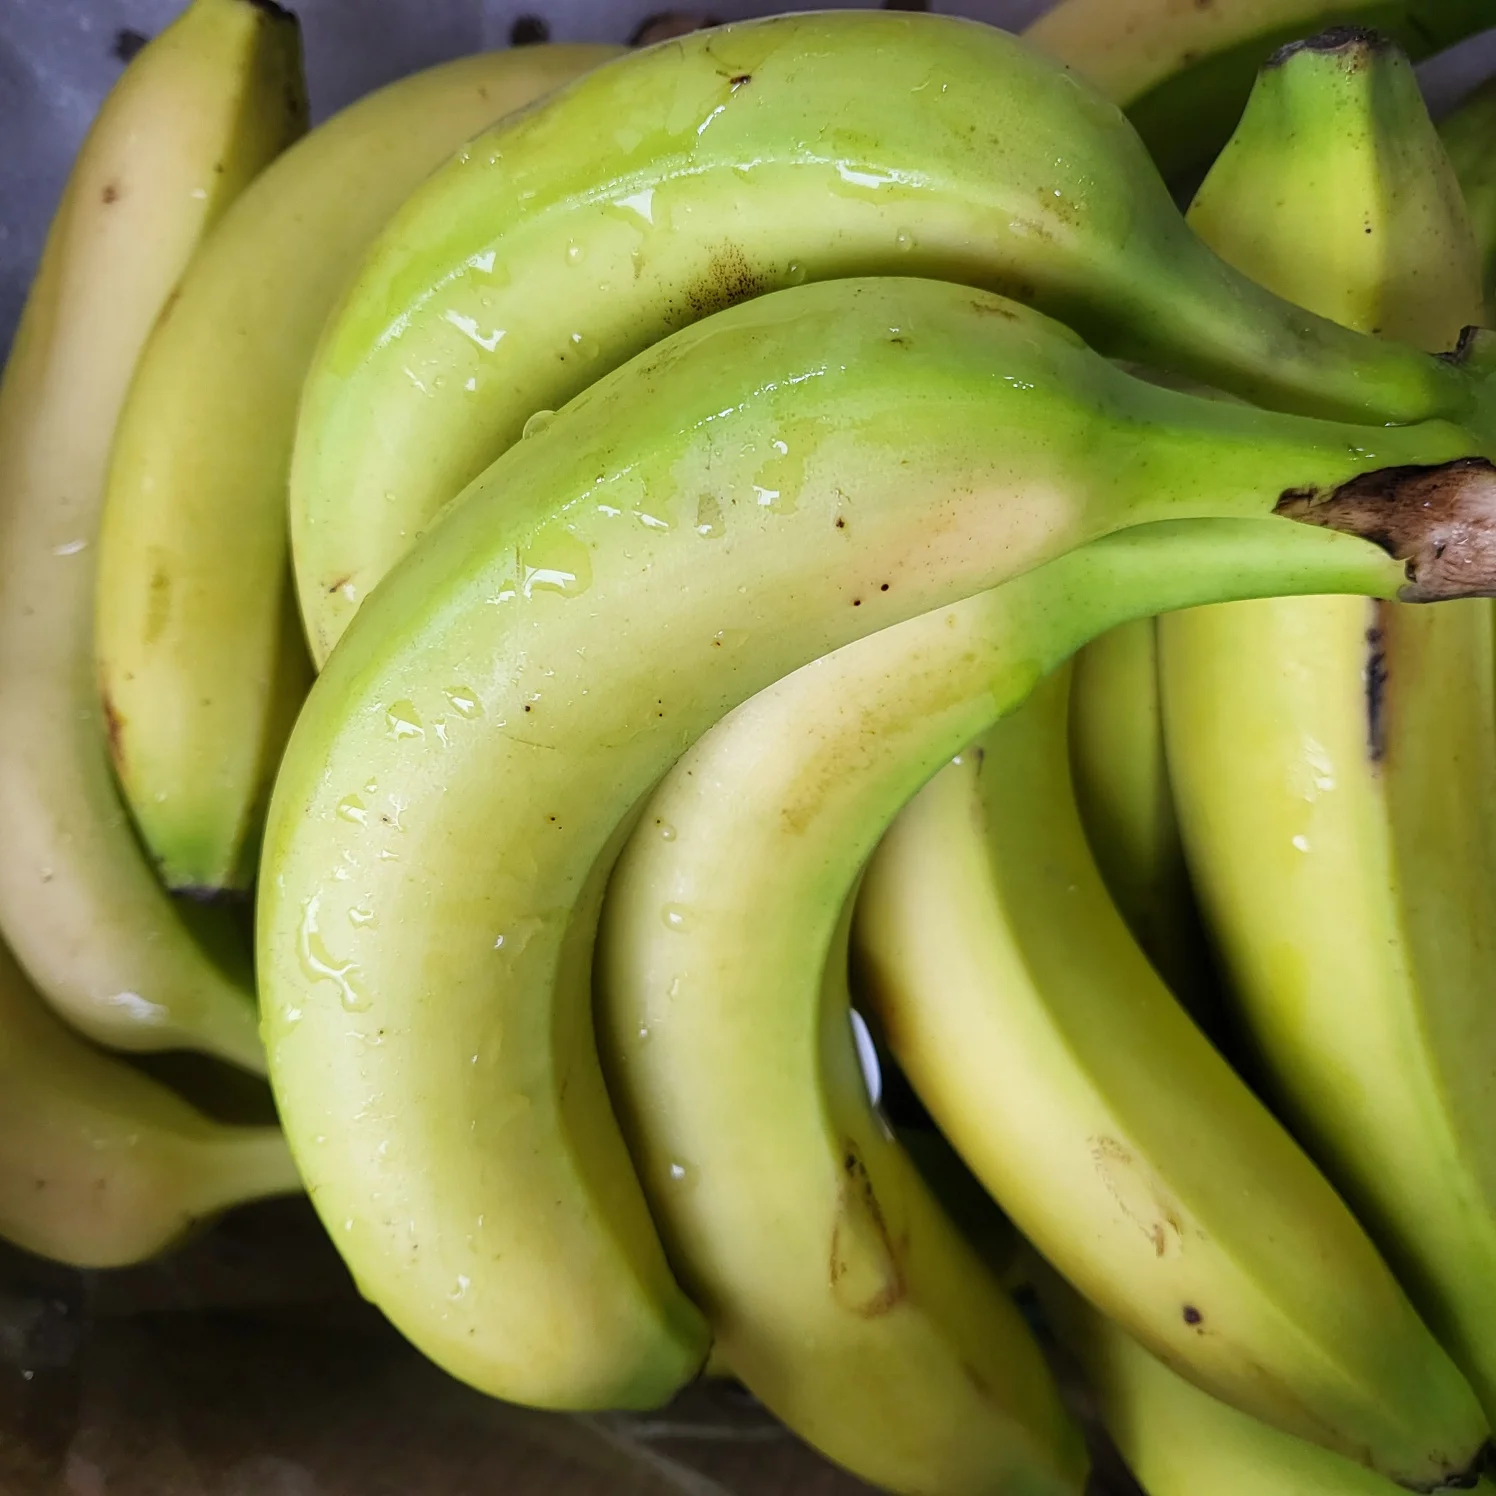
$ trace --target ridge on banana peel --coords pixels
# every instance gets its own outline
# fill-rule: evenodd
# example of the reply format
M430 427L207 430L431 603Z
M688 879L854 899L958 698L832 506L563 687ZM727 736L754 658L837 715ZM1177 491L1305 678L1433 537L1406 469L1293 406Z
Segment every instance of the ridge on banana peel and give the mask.
M194 1047L252 1070L263 1069L252 983L213 961L158 881L134 836L111 775L92 657L93 562L111 436L140 348L205 233L237 194L306 125L299 33L290 14L254 0L196 0L133 59L105 100L72 168L0 385L0 709L6 725L0 752L0 927L37 989L74 1025L100 1043L132 1051ZM204 910L196 923L225 946L243 942L229 923Z
M112 761L138 827L169 887L207 893L250 884L270 781L311 676L290 583L284 505L298 397L323 321L368 243L414 187L477 130L620 50L601 46L538 46L461 58L394 81L319 126L267 170L231 209L199 252L141 357L115 437L99 549L95 628L97 667L109 720Z
M455 1375L510 1400L556 1406L641 1406L665 1397L705 1355L705 1331L671 1280L603 1090L589 1020L588 965L602 886L634 806L680 752L732 706L796 667L856 637L986 588L1113 530L1162 518L1268 518L1285 490L1323 492L1319 516L1337 523L1339 487L1393 465L1451 463L1471 453L1469 434L1443 421L1379 429L1292 417L1186 395L1129 377L1048 318L1003 298L938 281L848 280L800 287L739 305L675 334L592 386L495 463L386 582L310 693L278 777L267 825L257 928L263 1027L281 1116L317 1207L366 1294L428 1355ZM1439 503L1408 518L1389 494L1382 591L1437 592L1496 514L1496 472L1457 463Z
M1496 674L1490 606L1473 602L1431 610L1331 597L1246 603L1168 617L1158 625L1165 734L1185 846L1230 994L1237 1032L1262 1087L1377 1241L1419 1311L1496 1419L1496 1163L1487 1144L1496 1101L1496 1035L1487 982L1496 912ZM1459 189L1405 59L1371 39L1347 36L1294 51L1264 73L1237 133L1202 186L1189 215L1200 234L1266 284L1350 323L1432 347L1480 312L1479 261Z
M948 1440L969 1454L974 1430L921 1408L950 1381L972 1333L996 1355L1026 1352L990 1321L985 1276L958 1258L936 1273L929 1259L950 1231L862 1090L848 1026L844 906L889 819L936 769L1093 634L1127 617L1208 597L1333 586L1377 590L1387 585L1387 559L1342 536L1259 521L1207 520L1144 525L1090 543L995 589L848 644L758 693L698 739L650 796L610 878L594 966L601 1056L624 1132L672 1265L710 1321L718 1351L754 1394L808 1441L870 1481L896 1490L982 1490L990 1455L958 1485ZM1268 1412L1419 1468L1403 1440L1389 1449L1382 1403L1409 1383L1430 1448L1452 1427L1467 1434L1459 1469L1485 1438L1473 1400L1333 1191L1182 1015L1127 939L1101 892L1070 809L1045 802L1037 822L1059 828L1070 886L1085 885L1084 909L1048 911L1065 939L1094 950L1085 1003L1128 1015L1104 1032L1100 1074L1063 1057L1067 1038L1086 1056L1084 1013L1070 1036L1062 1009L1053 1021L1056 1050L1019 1031L994 1044L985 1018L964 1012L946 1036L1021 1114L1044 1115L1015 1143L1011 1119L996 1119L1014 1171L1029 1176L1017 1203L989 1168L984 1181L1023 1226L1107 1283L1104 1292L1188 1364ZM1199 1209L1210 1240L1190 1244L1191 1265L1156 1262L1153 1241L1116 1210L1079 1120L1087 1086L1185 1210L1202 1173L1220 1198L1253 1195L1251 1219ZM1186 1090L1153 1136L1128 1127L1126 1077L1159 1075L1161 1053ZM1206 1350L1178 1320L1181 1297L1221 1305L1234 1290L1239 1328L1229 1349ZM1043 744L1063 770L1063 712ZM901 1062L905 1019L888 1011L886 1029ZM1039 688L1048 699L1065 690L1064 673ZM1020 861L1043 866L1044 849L1029 845ZM1316 1356L1337 1367L1334 1391ZM1357 1364L1369 1346L1376 1376Z
M233 1126L211 1120L168 1088L120 1060L92 1048L48 1010L5 948L0 945L0 1238L36 1254L84 1268L108 1268L142 1262L170 1246L197 1223L241 1202L300 1191L300 1182L285 1140L276 1126Z
M1496 323L1496 78L1491 78L1467 95L1438 125L1439 133L1461 187L1480 256L1485 314L1481 321L1486 328Z
M1280 1432L1232 1408L1192 1385L1089 1305L1031 1250L1009 1272L1033 1290L1043 1307L1045 1321L1081 1369L1103 1427L1148 1496L1347 1496L1396 1496L1402 1488L1373 1471L1311 1443ZM1469 1487L1487 1493L1496 1488L1483 1478Z
M1261 64L1281 45L1340 26L1374 26L1416 61L1496 23L1494 0L1240 0L1182 5L1176 0L1061 0L1024 29L1024 37L1059 58L1123 108L1166 177L1206 165L1235 126Z
M1104 353L1171 369L1272 407L1381 424L1444 416L1496 442L1496 399L1486 373L1356 335L1274 298L1221 262L1186 228L1145 150L1119 111L1034 48L994 28L946 17L868 11L789 15L698 32L606 64L522 116L485 133L415 193L382 234L329 322L306 383L291 472L291 530L297 588L314 658L320 665L366 595L449 500L543 415L673 330L735 302L807 281L880 274L948 279L1016 296L1077 329Z

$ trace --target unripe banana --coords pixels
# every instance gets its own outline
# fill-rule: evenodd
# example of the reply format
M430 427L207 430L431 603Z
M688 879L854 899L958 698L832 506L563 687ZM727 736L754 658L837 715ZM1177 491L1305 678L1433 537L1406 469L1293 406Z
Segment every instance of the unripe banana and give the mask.
M1236 124L1261 64L1280 45L1339 26L1372 25L1399 44L1414 60L1450 46L1469 34L1496 24L1496 4L1485 0L1238 0L1061 0L1025 29L1025 36L1065 62L1107 96L1122 105L1166 176L1205 166Z
M589 1020L588 970L602 886L632 809L690 741L755 690L853 638L984 589L1110 531L1163 518L1270 517L1281 500L1317 524L1374 528L1403 570L1378 557L1377 590L1429 597L1493 585L1483 546L1496 479L1460 429L1440 421L1385 429L1308 420L1180 394L1130 377L1043 316L994 295L931 280L841 280L761 297L673 335L593 385L496 462L387 581L313 689L289 744L267 822L258 925L264 1027L281 1115L318 1207L365 1292L428 1354L456 1375L512 1400L560 1406L645 1404L667 1395L703 1358L706 1332L671 1280L604 1093Z
M1103 352L1173 369L1277 407L1374 422L1471 418L1496 435L1487 382L1452 364L1359 338L1276 300L1217 260L1184 225L1146 153L1120 113L1034 49L997 29L947 18L872 11L788 15L696 33L603 66L538 108L485 134L413 196L380 237L329 324L307 382L293 460L290 519L297 587L315 661L323 662L357 607L444 504L520 436L529 417L558 407L606 372L685 324L730 303L802 282L878 273L941 278L1012 294L1075 327Z
M289 14L259 0L194 0L183 16L140 51L104 103L73 167L0 386L0 715L0 929L46 1000L92 1038L127 1050L195 1047L253 1069L263 1067L251 984L224 974L193 939L138 846L112 780L93 666L92 619L95 548L111 436L140 348L205 232L246 184L305 127L298 29Z
M167 1088L124 1063L94 1050L47 1010L4 947L0 945L0 1237L24 1249L80 1267L115 1267L143 1261L169 1246L197 1222L235 1204L299 1189L298 1178L284 1139L276 1127L234 1127L211 1121Z
M96 650L114 765L140 831L168 886L204 893L250 883L269 784L309 679L301 628L289 591L285 507L290 454L301 383L327 312L372 238L415 185L478 129L610 56L617 48L540 46L463 58L396 81L322 124L261 176L225 216L196 257L142 355L115 437L98 555Z
M1496 323L1496 203L1496 78L1491 78L1472 92L1439 124L1439 132L1463 194L1480 257L1485 314L1483 324L1488 327Z
M1496 1099L1496 1017L1488 993L1496 915L1496 680L1490 608L1473 602L1433 611L1326 598L1241 604L1161 620L1160 655L1168 749L1187 852L1247 1040L1282 1113L1376 1238L1420 1311L1496 1418L1496 1159L1487 1142ZM1359 326L1435 346L1480 309L1478 264L1458 188L1405 61L1369 37L1294 48L1266 69L1241 126L1190 209L1199 231L1264 282Z

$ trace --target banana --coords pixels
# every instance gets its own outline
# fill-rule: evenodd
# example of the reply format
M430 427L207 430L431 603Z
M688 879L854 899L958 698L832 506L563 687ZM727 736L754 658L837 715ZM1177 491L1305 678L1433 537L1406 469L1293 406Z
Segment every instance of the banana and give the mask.
M1140 617L1101 636L1078 653L1073 670L1069 749L1079 811L1104 882L1132 933L1172 991L1198 1010L1209 986L1208 962L1195 911L1168 776L1159 706L1155 622Z
M1439 133L1461 187L1480 255L1485 313L1482 324L1489 327L1496 323L1496 77L1479 86L1439 123Z
M730 897L745 886L757 894L763 876L724 888L698 876L727 860L713 835L736 818L714 813L739 793L753 738L735 718L754 709L757 697L692 749L649 806L610 887L600 947L606 1052L648 1056L637 1067L624 1058L620 1102L649 1203L686 1288L711 1318L715 1352L764 1403L818 1450L883 1490L914 1493L1080 1493L1086 1476L1083 1446L1035 1339L1005 1289L945 1214L869 1100L850 1036L846 953L850 900L821 960L769 963L786 985L740 978L765 972L758 941L715 937L750 931ZM739 762L713 751L714 739L739 748Z
M245 887L251 880L270 782L310 675L288 577L285 502L298 394L321 324L369 241L417 183L477 130L621 49L542 46L462 58L405 78L364 98L313 131L264 173L231 208L194 260L142 357L116 433L99 543L96 652L115 768L138 827L169 887L199 891Z
M589 1015L588 971L602 886L632 808L686 746L753 691L848 640L983 589L1112 530L1161 518L1270 517L1279 501L1319 526L1374 530L1403 568L1377 557L1377 590L1428 599L1496 584L1482 548L1496 477L1461 429L1440 421L1387 429L1314 421L1181 394L1128 376L1040 314L999 297L939 281L829 281L755 299L677 333L587 389L498 460L384 584L309 694L277 779L267 826L256 922L264 1029L281 1116L318 1208L364 1291L421 1349L455 1375L510 1400L557 1406L641 1406L667 1395L705 1355L705 1328L672 1283L603 1089Z
M604 65L531 112L488 131L409 199L375 244L328 325L307 380L291 469L291 530L298 593L315 660L321 665L357 607L442 506L520 436L528 419L558 407L610 369L706 312L799 282L881 273L949 279L1016 295L1090 336L1102 352L1169 367L1276 407L1374 422L1467 417L1496 436L1488 375L1352 335L1274 299L1218 261L1183 224L1152 164L1122 115L1032 48L992 27L924 14L837 12L791 15L696 33Z
M102 106L71 173L0 386L0 710L7 726L0 740L0 929L38 989L71 1023L102 1043L125 1049L195 1047L252 1069L264 1069L251 984L219 969L189 931L141 853L111 777L92 660L92 607L95 547L111 436L139 350L203 235L247 182L305 128L299 33L293 18L263 0L194 0L186 12L136 56Z
M299 1180L283 1137L275 1126L230 1126L210 1120L167 1088L121 1061L94 1050L47 1010L6 949L0 945L0 1237L26 1250L84 1268L116 1267L143 1261L170 1246L196 1223L238 1203L299 1190Z
M937 767L1088 637L1117 619L1206 595L1372 579L1361 550L1336 537L1259 522L1201 521L1140 527L1087 545L983 595L869 636L803 668L740 706L689 749L650 798L609 882L595 966L601 1055L625 1133L668 1253L736 1375L800 1435L868 1480L895 1490L1001 1491L1002 1460L952 1408L962 1407L960 1361L994 1382L971 1337L1031 1381L1031 1351L1003 1327L992 1284L944 1243L950 1232L866 1099L849 1034L843 902L893 813ZM1083 994L1072 1016L1036 978L1013 983L1036 1016L1029 1030L994 1017L992 1001L924 993L951 1043L1000 1099L978 1120L984 1164L1000 1142L1010 1161L997 1198L1073 1265L1106 1279L1106 1293L1239 1395L1423 1472L1417 1438L1463 1437L1466 1462L1482 1441L1478 1409L1333 1191L1184 1018L1120 928L1080 838L1064 765L1064 674L1046 683L1048 776L1014 773L1013 793L1039 796L1014 869L1051 862L1073 890L1048 913L1056 937L1097 953L1067 984ZM1108 1134L1127 1138L1212 1229L1209 1245L1190 1240L1190 1283L1116 1207L1075 1102L1089 1090ZM921 974L965 970L985 918L1004 929L1005 908L952 932L948 912L981 902L950 890L970 839L957 818L939 829L959 849L907 911L933 934L913 958ZM1158 1075L1161 1059L1193 1076L1178 1103L1208 1140L1177 1136L1173 1095L1149 1137L1117 1118L1137 1077ZM1250 1298L1252 1322L1228 1352L1179 1326L1179 1300L1227 1298ZM1199 1208L1188 1182L1203 1175L1217 1200L1258 1195L1250 1221ZM912 1021L897 1000L880 1010L901 1063ZM948 1094L924 1089L926 1047L915 1039L911 1077L928 1101ZM867 979L885 976L875 939ZM902 894L885 879L872 903ZM950 1134L964 1147L974 1118Z
M866 993L897 1060L942 1130L1017 1225L1074 1286L1193 1382L1254 1416L1423 1490L1466 1473L1484 1455L1485 1422L1470 1390L1421 1322L1360 1226L1307 1157L1210 1046L1142 958L1109 901L1084 841L1065 758L1067 673L1061 671L1038 688L1032 701L978 740L915 798L883 840L866 873L854 936Z
M1396 42L1415 60L1449 46L1480 29L1496 25L1494 0L1238 0L1062 0L1025 28L1024 37L1058 57L1109 98L1121 104L1166 176L1204 167L1235 126L1250 93L1259 66L1281 45L1337 27L1372 26Z
M1428 611L1329 598L1243 604L1163 619L1159 637L1166 737L1186 848L1245 1036L1279 1108L1377 1240L1422 1314L1496 1417L1496 1162L1486 1141L1496 1097L1496 1019L1487 994L1496 919L1496 711L1491 613L1482 603ZM1267 284L1352 323L1433 346L1479 311L1477 258L1455 181L1404 59L1366 39L1336 46L1299 48L1265 71L1246 115L1190 211L1199 232Z
M1100 1420L1147 1496L1317 1496L1396 1496L1401 1488L1375 1472L1306 1441L1279 1432L1199 1390L1168 1367L1068 1287L1060 1277L1031 1254L1013 1269L1035 1292L1059 1341L1084 1371ZM1483 1478L1472 1488L1489 1493L1496 1488Z

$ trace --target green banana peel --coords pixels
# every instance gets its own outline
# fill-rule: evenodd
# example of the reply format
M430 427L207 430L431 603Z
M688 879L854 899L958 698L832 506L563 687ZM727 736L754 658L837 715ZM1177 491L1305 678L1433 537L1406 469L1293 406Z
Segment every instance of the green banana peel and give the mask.
M314 1200L365 1292L430 1356L456 1375L512 1400L559 1406L640 1406L666 1396L703 1358L706 1331L671 1280L606 1098L591 1033L588 969L602 887L634 806L683 748L753 691L852 639L994 585L1111 531L1164 518L1269 518L1285 493L1320 495L1306 519L1367 527L1369 484L1380 536L1402 568L1381 565L1386 590L1438 596L1484 535L1493 479L1464 430L1440 421L1379 429L1282 416L1134 380L1035 311L955 284L909 280L835 280L758 298L676 333L584 392L492 466L379 590L310 694L276 783L261 868L258 939L263 1025L280 1112Z
M291 530L298 594L319 665L366 596L448 501L544 414L672 331L728 304L807 281L880 274L943 278L1012 295L1073 326L1102 352L1173 370L1276 408L1377 423L1449 417L1496 439L1491 387L1455 363L1358 336L1274 298L1218 260L1186 227L1140 142L1119 111L1033 48L993 28L944 17L875 11L790 15L703 31L608 63L519 118L486 133L408 202L375 246L328 325L306 384L291 473Z

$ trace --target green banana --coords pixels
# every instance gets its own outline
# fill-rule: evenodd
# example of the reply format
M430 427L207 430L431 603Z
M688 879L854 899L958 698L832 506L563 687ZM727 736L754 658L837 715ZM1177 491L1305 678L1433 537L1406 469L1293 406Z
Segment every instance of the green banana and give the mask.
M116 433L99 544L95 646L115 768L137 824L169 887L207 892L252 882L260 822L281 751L310 678L295 602L287 597L286 486L299 390L323 321L370 240L417 183L479 129L620 50L596 46L526 48L459 59L400 80L355 103L288 151L235 204L198 254L144 352Z
M1073 671L1069 751L1079 810L1103 880L1135 938L1173 992L1198 1010L1209 985L1209 966L1195 910L1168 777L1159 707L1155 621L1140 617L1101 636L1078 653Z
M70 175L0 386L0 710L7 725L0 744L0 928L38 989L69 1021L100 1042L126 1049L197 1047L254 1070L264 1068L251 984L220 971L191 934L142 855L111 779L92 658L93 560L111 436L139 350L204 234L246 183L305 127L299 35L294 18L261 0L194 0L185 13L138 54L103 104Z
M1311 1443L1277 1431L1197 1389L1088 1304L1032 1254L1012 1270L1035 1290L1053 1332L1084 1372L1102 1424L1148 1496L1338 1496L1395 1496L1402 1489L1377 1473ZM1489 1493L1496 1487L1483 1478L1471 1488Z
M849 1038L841 905L891 815L940 764L1092 634L1120 618L1202 597L1336 581L1371 586L1382 562L1339 538L1258 522L1145 525L1073 551L990 592L862 639L778 682L734 711L686 752L650 799L608 885L595 970L604 1069L666 1250L737 1376L802 1436L873 1482L899 1490L1003 1490L990 1455L963 1484L952 1477L942 1441L972 1434L929 1416L919 1399L951 1405L944 1365L973 1333L1007 1355L1013 1337L992 1328L991 1289L967 1263L930 1260L947 1231L866 1100ZM900 1000L876 1008L898 1060L961 1148L977 1128L982 1177L1013 1216L1194 1370L1265 1412L1427 1474L1420 1461L1458 1428L1466 1463L1484 1439L1473 1401L1334 1192L1190 1025L1126 938L1097 881L1067 797L1062 674L1039 689L1058 714L1019 713L1050 773L1012 772L1012 793L1037 798L1011 865L1042 885L1054 944L1085 949L1071 974L1013 981L1034 1017L1005 1023L985 996L919 993L945 1032L927 1047ZM967 970L985 918L1004 930L1007 911L970 913L989 891L968 873L960 812L938 828L957 851L918 894L887 923L924 922L932 937L910 956L921 976ZM1130 1177L1155 1179L1208 1236L1158 1262L1148 1220L1116 1210ZM955 1046L998 1099L981 1116L969 1092L952 1130L948 1087L925 1088L928 1059ZM1180 1301L1232 1301L1233 1343L1180 1326ZM870 1236L845 1294L825 1263L837 1260L850 1223ZM864 984L876 997L888 975L876 937L865 942ZM903 896L891 871L863 908ZM1156 1125L1128 1104L1138 1091L1159 1099ZM1099 1169L1091 1122L1117 1143ZM1153 1080L1163 1068L1192 1078L1160 1095ZM1255 1195L1251 1215L1230 1214L1245 1189ZM1047 896L1054 878L1072 890L1068 901ZM931 1355L927 1317L945 1332Z
M1013 294L1076 328L1105 352L1171 368L1274 406L1381 423L1445 416L1496 435L1486 374L1352 335L1273 298L1217 260L1185 226L1137 138L1114 108L1020 40L979 24L919 14L834 12L791 15L696 33L604 65L539 107L488 132L412 197L378 240L330 321L308 377L292 462L291 529L298 592L315 661L322 663L360 603L443 505L521 435L528 419L561 405L608 370L705 312L799 282L879 273L944 278Z
M1260 65L1281 45L1337 27L1373 27L1395 41L1415 61L1496 23L1494 0L1207 0L1062 0L1026 28L1025 37L1061 59L1108 97L1121 104L1166 176L1204 167L1238 122Z
M1496 1164L1486 1140L1496 1097L1496 1016L1487 997L1496 911L1496 680L1490 608L1475 602L1433 611L1329 598L1243 604L1163 619L1159 634L1166 737L1186 849L1247 1043L1284 1115L1378 1241L1420 1311L1496 1418ZM1265 72L1240 128L1190 209L1200 233L1264 281L1344 320L1435 347L1480 305L1478 265L1457 185L1403 58L1366 40L1324 50L1299 49Z
M103 1268L141 1262L168 1247L197 1222L232 1205L301 1188L289 1150L275 1126L230 1126L210 1120L167 1088L119 1060L96 1051L48 1011L5 948L0 945L0 1237L24 1249L80 1267Z
M703 1357L706 1332L671 1280L606 1100L589 1019L588 969L602 886L632 808L687 744L753 691L851 639L985 588L1112 530L1161 518L1269 517L1280 500L1314 524L1375 530L1400 567L1378 557L1376 591L1428 598L1493 586L1482 546L1496 482L1465 432L1442 421L1385 429L1308 420L1180 394L1128 376L1040 314L989 293L915 279L828 281L753 300L673 335L586 390L497 461L387 581L309 695L275 785L259 885L258 945L264 1029L281 1116L317 1205L368 1297L449 1372L516 1402L637 1406L665 1396Z
M1439 123L1439 133L1462 190L1480 255L1485 313L1482 324L1489 327L1496 323L1496 78L1490 79L1476 89Z

